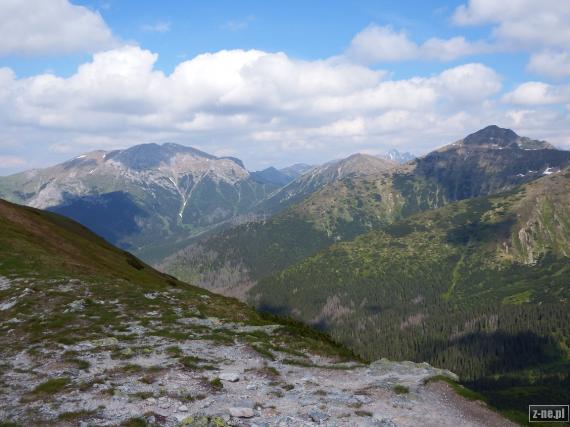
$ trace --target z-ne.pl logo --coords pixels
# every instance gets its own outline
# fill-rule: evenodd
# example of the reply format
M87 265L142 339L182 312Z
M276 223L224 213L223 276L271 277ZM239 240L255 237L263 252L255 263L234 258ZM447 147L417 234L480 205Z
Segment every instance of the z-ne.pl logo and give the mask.
M570 422L569 415L569 405L529 405L529 422Z

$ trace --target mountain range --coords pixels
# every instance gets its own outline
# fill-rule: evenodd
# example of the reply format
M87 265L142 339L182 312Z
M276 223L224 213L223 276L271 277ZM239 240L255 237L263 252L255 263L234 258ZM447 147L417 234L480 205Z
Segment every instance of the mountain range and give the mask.
M155 264L159 270L200 287L242 299L263 312L293 318L325 331L364 359L391 358L427 362L458 372L464 384L481 392L485 400L519 422L525 418L527 402L546 396L554 403L567 400L570 381L570 332L568 328L568 259L570 255L570 152L492 125L418 158L393 152L381 157L361 154L315 166L300 164L283 169L271 168L249 173L239 159L214 156L176 144L144 144L124 150L88 153L61 165L0 178L0 197L72 217L108 240Z
M250 211L259 202L280 185L268 180L262 181L249 174L240 160L233 158L217 157L192 148L170 143L160 144L144 144L124 150L91 152L59 165L45 169L28 171L0 179L0 196L15 202L60 213L77 220L111 242L136 252L154 244L181 236L193 235Z
M424 211L362 235L351 241L335 244L282 270L262 278L249 291L249 298L259 309L305 321L331 333L333 337L365 357L382 357L427 361L436 366L445 366L458 373L469 386L485 394L493 406L518 412L522 420L530 399L561 402L569 399L570 361L568 350L570 320L568 306L570 299L570 167L504 193L454 202L438 209Z
M260 171L251 172L251 176L256 182L272 184L279 186L284 186L288 184L304 173L313 168L312 166L304 164L296 164L282 169L277 169L274 167L269 167Z
M559 170L570 164L570 152L556 149L547 143L519 137L513 132L491 126L407 164L400 166L368 156L358 155L346 159L348 173L337 176L338 167L326 165L314 176L309 172L275 193L263 204L267 205L277 199L290 206L270 218L237 226L215 234L205 236L161 262L161 268L174 274L218 290L237 286L240 290L261 278L295 263L337 241L349 240L363 233L392 223L415 213L441 207L452 202L469 198L500 193ZM318 179L323 183L313 191L298 195L295 204L283 194L296 194L291 190L306 188ZM217 271L234 278L229 281L216 279ZM202 259L202 253L207 253L209 262Z
M365 357L387 357L425 361L456 370L468 385L480 391L495 406L524 421L527 402L542 396L561 403L567 397L570 369L568 317L568 265L570 233L570 153L545 142L519 136L511 130L490 126L411 162L367 173L338 177L270 218L245 224L200 239L162 262L159 268L210 289L242 298L261 310L292 317L321 328Z
M210 230L249 220L258 215L279 211L291 202L277 191L288 185L293 193L299 193L295 199L300 199L335 178L334 173L304 164L296 164L279 170L273 167L250 173L241 160L230 157L217 157L193 148L171 143L157 144L141 144L124 150L90 152L58 165L44 169L27 171L6 177L0 177L0 197L15 202L63 214L80 222L110 242L150 260L157 260L185 245L185 241ZM311 182L295 183L296 179L310 171L316 176Z

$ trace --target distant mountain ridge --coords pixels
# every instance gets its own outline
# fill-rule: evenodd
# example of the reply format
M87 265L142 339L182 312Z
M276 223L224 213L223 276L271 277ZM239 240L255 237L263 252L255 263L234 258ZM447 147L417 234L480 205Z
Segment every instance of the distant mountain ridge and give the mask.
M81 222L112 242L135 251L158 240L175 235L190 235L239 215L249 212L254 205L279 186L274 184L256 182L239 159L224 157L217 157L193 148L171 143L159 144L143 144L123 150L90 152L58 165L40 170L35 170L0 178L0 195L11 201L62 213Z
M267 183L281 186L286 185L292 181L294 177L287 175L283 173L279 170L274 167L269 167L263 170L250 173L252 178L256 181L262 183Z
M269 183L281 186L286 185L314 167L306 164L299 163L280 169L278 169L272 166L262 170L253 172L250 173L253 179L262 183Z
M290 166L280 169L279 171L287 176L292 177L290 178L295 178L303 174L313 168L314 166L302 163L297 163Z
M113 243L130 250L149 261L157 261L183 247L196 236L247 221L263 218L293 209L291 215L309 222L329 239L344 239L417 211L439 207L451 201L504 191L558 170L570 161L570 153L556 149L549 143L518 136L515 132L492 125L422 157L401 164L375 156L357 154L319 166L299 164L281 169L272 168L250 173L238 158L214 156L194 148L172 143L139 145L123 150L90 152L53 167L0 177L0 196L14 202L51 210L76 219ZM394 150L387 155L401 162L409 157Z

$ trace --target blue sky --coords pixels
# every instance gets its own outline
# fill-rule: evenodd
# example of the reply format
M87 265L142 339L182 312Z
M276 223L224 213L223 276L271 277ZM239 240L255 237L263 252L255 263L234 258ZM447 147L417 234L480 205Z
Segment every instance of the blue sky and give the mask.
M221 155L237 155L252 169L298 162L318 163L360 151L377 155L391 148L422 154L490 123L511 127L521 134L547 139L563 147L569 147L570 63L570 5L557 1L505 0L411 1L248 1L4 0L0 6L0 33L9 35L0 44L0 175L36 167L43 167L93 149L114 149L145 142L175 141Z
M78 5L83 5L99 13L120 40L138 44L160 55L155 67L170 73L181 60L191 58L201 53L230 49L258 49L271 52L283 51L292 57L311 60L326 58L336 55L346 49L354 35L370 24L386 25L406 29L412 39L418 42L434 36L447 37L462 35L472 39L486 38L489 26L459 28L450 20L450 13L464 2L418 1L301 1L274 2L270 1L160 1L104 0L100 1L73 1ZM74 73L78 64L90 60L87 53L59 56L24 56L16 54L4 59L3 63L14 69L19 76L27 76L50 70L59 75L68 76ZM498 71L509 74L516 80L522 80L530 74L524 71L525 54L518 52L508 54L509 58L505 60L505 52L483 58ZM441 71L454 63L461 64L460 60L444 63L421 60L392 65L391 70L398 79ZM473 61L481 60L483 56L473 56Z

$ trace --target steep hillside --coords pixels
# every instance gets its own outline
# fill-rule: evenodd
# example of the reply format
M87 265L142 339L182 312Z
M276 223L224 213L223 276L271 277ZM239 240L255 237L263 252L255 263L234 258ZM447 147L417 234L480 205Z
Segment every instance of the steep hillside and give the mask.
M518 136L514 131L493 126L489 126L455 143L433 152L415 162L414 175L432 180L443 188L443 196L450 200L461 200L467 198L493 194L513 188L518 185L534 180L546 174L552 173L570 164L570 152L556 149L549 143Z
M113 243L137 253L144 251L147 246L195 234L248 211L269 193L280 186L275 184L253 180L241 161L233 158L219 158L189 147L168 143L163 145L146 144L111 152L98 151L86 154L59 165L41 170L35 170L0 178L0 196L15 202L60 213L78 221Z
M339 426L394 425L394 418L405 425L452 426L460 419L466 425L511 425L492 412L455 395L446 384L429 382L442 376L453 381L456 375L421 363L379 361L366 366L325 336L299 324L260 315L236 300L218 296L158 273L128 253L113 247L77 223L58 215L0 201L0 426L69 426L86 425L109 426L162 426L309 425L329 422Z
M367 156L346 159L353 168L344 169L347 173L339 174L331 164L324 168L329 174L316 174L330 177L326 184L310 194L299 196L304 199L271 218L238 226L207 236L182 249L159 264L160 269L210 289L243 297L245 291L261 278L297 262L337 241L348 240L358 235L420 212L441 207L456 200L505 191L552 173L570 163L570 152L554 149L550 144L518 136L511 130L490 126L463 139L405 165L385 168ZM291 186L312 182L313 176L310 172L277 192L283 196ZM364 168L359 159L370 166Z
M437 366L446 366L459 373L466 383L484 393L493 404L507 411L518 411L522 420L529 404L544 401L563 403L569 399L570 369L570 169L564 169L504 194L452 203L442 208L417 214L359 237L351 242L339 243L260 282L250 290L251 299L262 310L289 315L321 327L359 353L371 358L385 357L427 361Z

